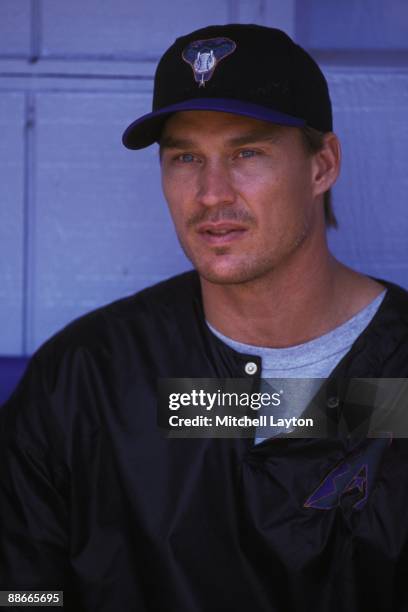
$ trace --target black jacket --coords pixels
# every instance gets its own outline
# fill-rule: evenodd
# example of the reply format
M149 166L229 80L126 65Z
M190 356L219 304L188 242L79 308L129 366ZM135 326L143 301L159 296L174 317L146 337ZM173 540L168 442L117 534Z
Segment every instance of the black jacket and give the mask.
M66 610L93 612L307 612L408 612L408 444L406 440L367 440L339 436L327 439L271 439L255 447L251 439L166 439L156 425L156 385L158 377L243 377L247 361L260 361L238 353L223 344L207 329L203 315L197 274L187 273L96 311L76 321L45 344L33 358L21 385L0 413L0 589L64 589ZM320 398L338 415L346 409L341 382L349 377L408 377L408 293L386 282L388 292L377 314L326 383Z

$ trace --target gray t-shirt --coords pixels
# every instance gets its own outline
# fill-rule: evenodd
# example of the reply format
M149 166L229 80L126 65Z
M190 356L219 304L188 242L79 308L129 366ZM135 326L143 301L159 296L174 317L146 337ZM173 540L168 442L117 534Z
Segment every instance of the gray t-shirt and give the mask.
M323 379L327 378L337 365L350 349L353 343L368 325L380 306L386 294L386 289L374 299L371 303L346 322L320 337L296 346L285 348L275 348L261 347L238 342L224 335L207 323L212 332L226 344L238 352L257 356L262 359L262 369L261 373L263 390L282 392L282 401L278 411L279 417L299 417L320 387ZM255 443L262 442L264 438L283 433L277 426L269 431L263 428L262 437L256 436ZM297 379L296 384L284 383L288 379Z

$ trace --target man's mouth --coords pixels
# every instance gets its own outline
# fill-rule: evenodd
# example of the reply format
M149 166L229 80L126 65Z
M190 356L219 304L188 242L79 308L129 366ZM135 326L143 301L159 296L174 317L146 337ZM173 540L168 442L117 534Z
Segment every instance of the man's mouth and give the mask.
M222 222L224 223L203 223L198 226L197 230L201 238L205 240L208 244L219 245L223 245L239 239L247 232L247 228L239 224Z

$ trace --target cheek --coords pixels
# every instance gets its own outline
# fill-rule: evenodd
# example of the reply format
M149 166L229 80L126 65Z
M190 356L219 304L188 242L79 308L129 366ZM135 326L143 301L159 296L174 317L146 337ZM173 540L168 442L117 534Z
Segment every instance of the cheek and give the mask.
M162 172L161 182L162 184L162 190L172 215L173 217L177 210L177 205L180 201L181 198L182 186L179 181L174 179L169 173Z
M165 171L162 166L161 175L161 182L162 190L166 200L170 204L169 202L172 198L172 194L174 191L174 182L168 172Z
M265 228L264 236L282 234L283 239L286 234L291 234L304 226L312 200L310 196L310 184L303 169L300 167L288 172L274 172L268 180L261 180L247 188L248 201L252 203L253 210L261 226Z
M194 180L193 173L185 169L184 173L181 169L173 170L166 170L162 169L161 178L163 192L167 201L169 202L176 200L184 200L191 196L192 188Z
M189 207L188 206L188 197L185 192L186 186L178 181L170 181L162 177L162 187L164 196L166 200L171 218L177 230L183 227L186 218L188 214Z
M283 206L287 211L296 210L306 207L311 196L311 188L310 173L306 164L295 162L287 164L283 171L275 173L272 180L269 183L269 192L270 198L274 200L276 206ZM264 188L266 193L267 187Z

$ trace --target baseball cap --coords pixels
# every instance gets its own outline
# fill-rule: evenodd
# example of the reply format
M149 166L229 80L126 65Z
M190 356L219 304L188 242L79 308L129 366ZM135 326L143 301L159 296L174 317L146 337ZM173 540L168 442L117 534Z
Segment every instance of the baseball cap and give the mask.
M152 112L137 119L128 126L122 137L123 144L130 149L140 149L158 141L166 119L175 112L194 110L208 110L231 113L289 126L308 126L325 133L332 130L332 110L326 79L314 59L285 33L279 29L251 24L211 25L178 38L162 57L155 72Z

